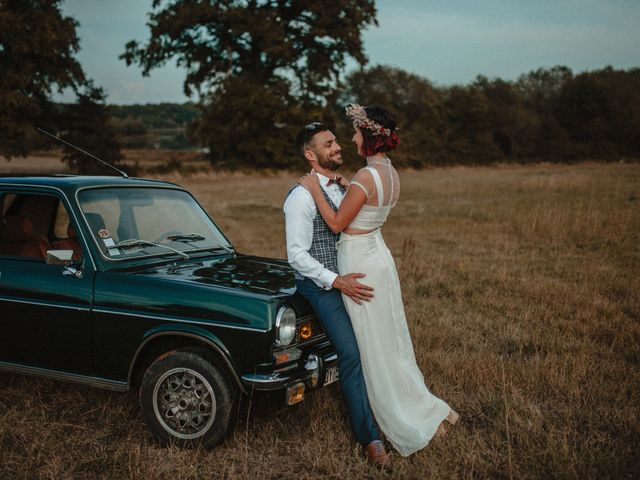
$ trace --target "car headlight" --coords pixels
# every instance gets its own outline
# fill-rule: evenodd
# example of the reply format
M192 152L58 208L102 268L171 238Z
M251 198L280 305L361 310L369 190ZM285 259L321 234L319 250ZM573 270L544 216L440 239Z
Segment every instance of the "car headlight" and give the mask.
M280 346L287 346L293 342L296 332L296 315L294 310L289 307L281 307L277 313L275 327L276 325L276 343Z

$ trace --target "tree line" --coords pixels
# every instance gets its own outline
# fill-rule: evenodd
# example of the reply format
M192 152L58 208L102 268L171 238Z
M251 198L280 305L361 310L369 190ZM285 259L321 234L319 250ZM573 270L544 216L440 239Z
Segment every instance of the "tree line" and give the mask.
M353 72L349 75L334 104L310 115L307 120L322 119L336 129L344 147L349 148L352 127L344 121L343 108L350 101L381 104L392 110L401 125L402 148L394 152L394 161L403 166L421 168L429 165L480 164L499 162L516 162L523 163L540 161L569 162L584 160L610 161L640 157L640 69L618 70L610 68L574 75L569 68L560 66L532 71L511 82L483 77L466 86L437 87L424 78L393 67L377 66ZM188 125L195 125L202 121L196 106L188 103L108 106L112 116L111 123L121 144L148 147L158 146L150 132L165 130L177 135L159 146L178 149L198 148L199 138L186 138L183 134ZM282 152L287 152L280 161L283 167L292 167L299 163L290 141L299 125L291 125L290 134L283 136ZM251 165L252 160L214 158L218 162L240 166Z
M130 148L149 141L149 128L166 133L155 137L154 146L180 149L191 145L204 148L212 165L221 168L289 168L300 166L292 141L301 125L319 119L329 124L346 145L353 131L344 118L344 106L350 102L384 105L394 113L400 126L401 147L393 156L399 166L418 168L435 165L546 161L613 160L640 157L640 69L618 70L610 68L575 74L565 66L534 70L513 81L480 77L468 85L439 86L417 75L389 66L366 67L361 31L377 22L374 0L335 0L331 3L284 0L154 0L149 17L149 39L143 43L132 41L123 46L122 60L129 65L138 65L146 76L171 59L186 70L184 92L198 97L197 103L181 110L166 105L122 107L107 105L104 91L87 78L75 55L79 49L76 20L61 13L61 0L0 0L0 154L7 158L22 156L42 145L43 137L34 128L45 128L117 165L122 159L118 139ZM65 149L64 158L74 170L91 173L101 168L72 149ZM73 89L78 99L74 104L58 105L51 100L53 90ZM344 76L347 58L355 60L359 68Z
M108 110L111 116L109 126L115 134L117 140L123 148L157 148L175 150L193 150L198 148L197 143L189 140L186 135L186 128L200 116L200 111L191 101L180 104L166 102L157 104L109 105Z
M586 160L609 161L640 158L640 69L618 70L610 67L574 75L568 67L541 68L522 75L515 82L478 76L471 84L438 88L426 79L392 67L377 66L352 73L347 80L347 87L340 96L336 112L349 100L357 100L364 104L377 103L387 106L395 115L400 126L401 147L394 154L394 160L404 166L419 168L429 165L465 164L474 165L501 162L517 162L522 163L542 161L571 162Z

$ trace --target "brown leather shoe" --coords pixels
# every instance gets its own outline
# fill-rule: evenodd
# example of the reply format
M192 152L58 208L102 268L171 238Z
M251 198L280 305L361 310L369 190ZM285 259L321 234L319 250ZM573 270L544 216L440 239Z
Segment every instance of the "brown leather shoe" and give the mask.
M367 445L366 450L367 461L371 464L381 469L386 470L390 470L392 466L391 456L386 452L383 442L380 440L375 440Z

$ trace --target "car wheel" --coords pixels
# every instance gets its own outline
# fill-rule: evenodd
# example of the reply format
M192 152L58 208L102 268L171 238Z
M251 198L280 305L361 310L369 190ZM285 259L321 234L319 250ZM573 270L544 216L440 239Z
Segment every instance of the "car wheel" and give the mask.
M224 371L203 354L189 350L175 350L162 355L151 364L144 374L140 388L140 404L145 422L155 439L162 444L172 444L182 447L212 447L223 441L229 428L236 391Z

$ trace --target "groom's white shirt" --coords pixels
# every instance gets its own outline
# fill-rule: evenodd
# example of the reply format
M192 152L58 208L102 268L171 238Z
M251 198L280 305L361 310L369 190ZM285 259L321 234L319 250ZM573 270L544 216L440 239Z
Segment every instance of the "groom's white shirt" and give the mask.
M297 186L289 195L284 204L286 240L288 261L292 267L304 276L312 280L323 289L330 289L338 274L326 268L309 254L313 238L313 224L316 214L319 214L312 196L303 186ZM329 178L316 172L321 186L335 205L339 207L342 201L343 195L337 184L327 185Z

